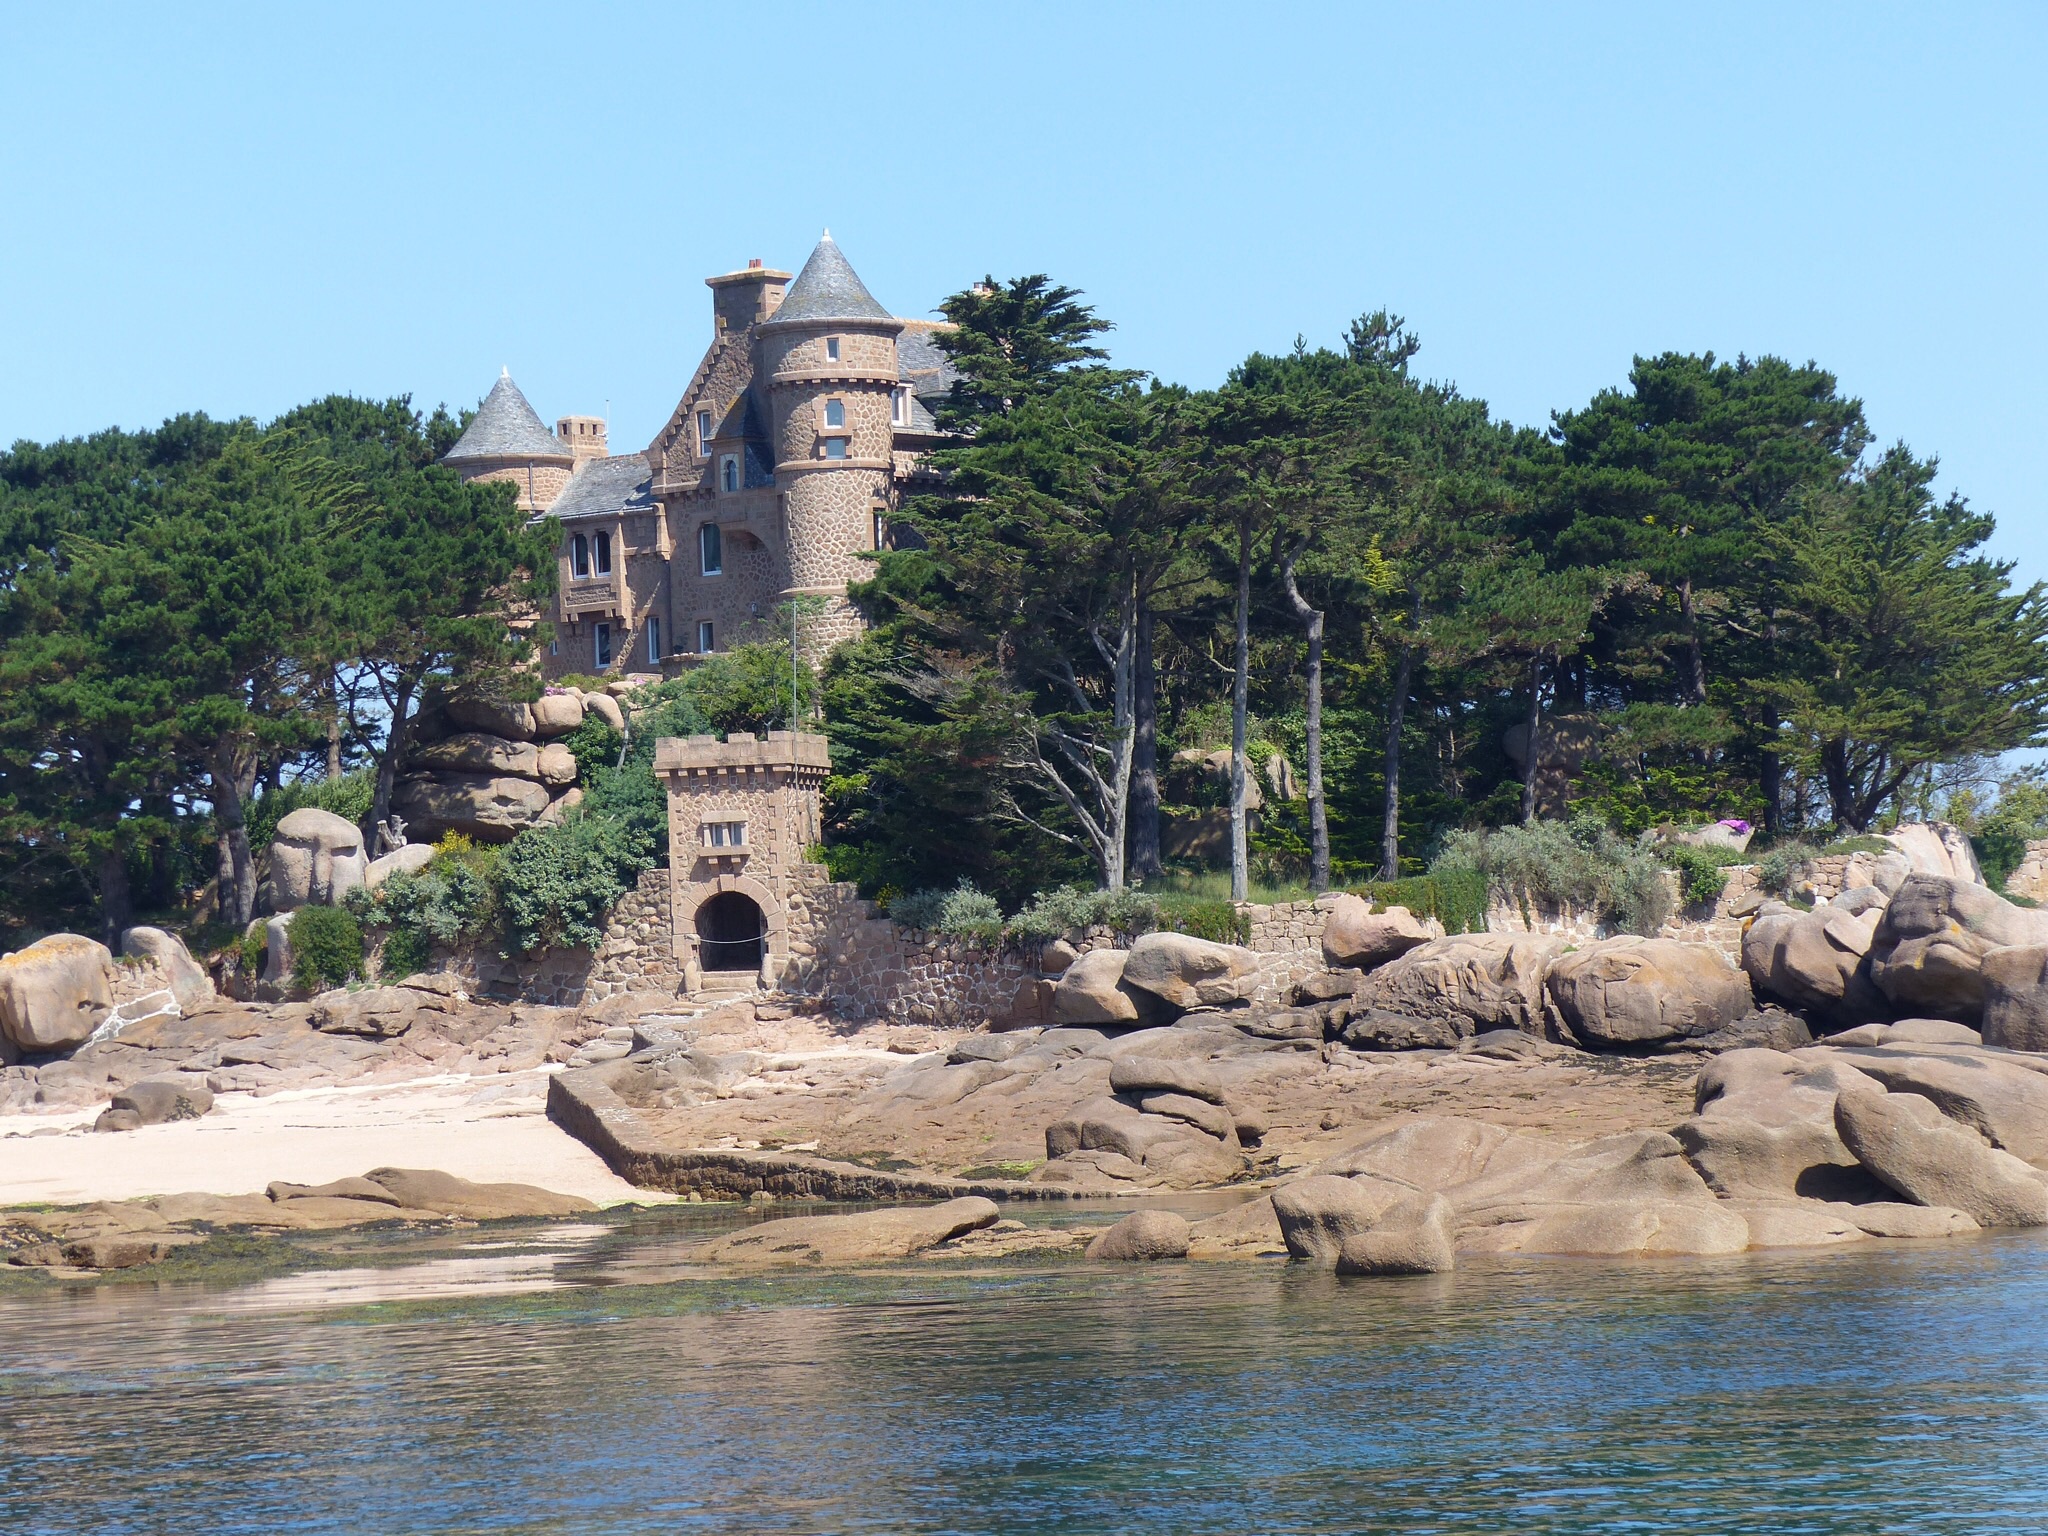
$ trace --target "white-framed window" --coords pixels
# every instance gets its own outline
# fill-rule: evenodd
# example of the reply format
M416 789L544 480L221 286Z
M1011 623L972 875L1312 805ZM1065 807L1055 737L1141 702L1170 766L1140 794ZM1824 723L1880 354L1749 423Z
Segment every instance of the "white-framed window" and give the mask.
M600 668L609 667L612 659L612 633L610 623L599 622L594 625L593 634L593 651L595 665Z
M897 426L907 425L910 420L910 391L908 386L898 386L891 394L891 424Z
M845 400L838 398L831 398L824 403L824 425L828 428L843 428L846 423Z
M572 577L578 579L587 578L590 573L589 549L587 538L581 532L572 536L570 549Z
M843 437L831 437L824 440L824 457L828 459L845 459L847 455L847 440Z
M705 846L713 848L742 847L746 845L746 823L742 821L706 822L702 828Z
M841 337L827 337L825 343L827 361L838 362L841 358Z
M699 537L700 553L700 574L707 576L722 575L722 535L717 523L701 524Z
M697 649L700 654L712 654L715 648L714 637L714 626L712 620L699 621L697 628Z
M720 461L720 482L722 490L728 493L737 492L741 487L739 456L729 454L723 456Z
M707 410L701 410L696 413L696 423L698 439L698 456L709 457L712 451L713 425L712 413Z
M599 531L594 535L594 564L596 574L603 577L612 573L612 542L609 532Z
M650 664L658 665L662 659L660 636L660 624L658 618L650 615L646 624L646 649L647 659Z

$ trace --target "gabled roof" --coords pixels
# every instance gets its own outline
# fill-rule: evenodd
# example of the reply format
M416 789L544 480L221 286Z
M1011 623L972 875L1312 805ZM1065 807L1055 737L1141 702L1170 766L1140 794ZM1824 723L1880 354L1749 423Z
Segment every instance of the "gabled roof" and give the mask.
M897 341L900 379L912 385L914 395L922 398L948 395L957 373L946 354L934 343L934 333L942 327L935 322L907 321Z
M567 484L550 509L550 515L565 520L595 515L650 511L656 506L651 491L651 474L646 455L635 453L603 458L586 459L579 463Z
M571 458L569 448L549 431L507 372L503 371L456 445L444 457L443 462L496 458Z
M827 230L772 315L764 324L888 321L894 317L872 297Z

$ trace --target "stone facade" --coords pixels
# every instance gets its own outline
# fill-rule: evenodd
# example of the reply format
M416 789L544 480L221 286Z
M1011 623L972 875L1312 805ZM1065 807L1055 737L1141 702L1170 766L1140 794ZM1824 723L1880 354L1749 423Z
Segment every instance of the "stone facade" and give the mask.
M665 739L656 744L655 773L666 787L670 846L670 932L687 991L697 991L705 973L755 968L769 985L778 979L790 959L790 922L806 849L820 840L820 790L830 766L825 738L809 733L769 732L764 740L748 736ZM749 949L737 928L752 928L758 941Z
M642 453L608 457L604 422L595 417L563 416L551 435L508 377L501 379L448 461L468 478L515 480L522 508L558 517L563 529L553 639L540 663L545 677L657 670L672 674L704 654L776 632L775 608L796 596L817 600L800 622L799 646L815 658L862 627L845 589L867 575L867 557L888 537L888 517L919 478L922 459L939 438L932 408L950 387L952 374L931 340L935 324L893 316L870 296L827 233L797 276L760 264L707 279L713 298L714 338L665 426Z

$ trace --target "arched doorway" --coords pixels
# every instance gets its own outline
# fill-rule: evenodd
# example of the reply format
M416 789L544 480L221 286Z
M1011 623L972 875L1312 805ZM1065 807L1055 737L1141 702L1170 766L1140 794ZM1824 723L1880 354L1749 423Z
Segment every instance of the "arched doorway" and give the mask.
M762 963L766 926L761 908L753 899L737 891L724 891L708 897L698 908L695 917L700 967L705 971L758 971Z

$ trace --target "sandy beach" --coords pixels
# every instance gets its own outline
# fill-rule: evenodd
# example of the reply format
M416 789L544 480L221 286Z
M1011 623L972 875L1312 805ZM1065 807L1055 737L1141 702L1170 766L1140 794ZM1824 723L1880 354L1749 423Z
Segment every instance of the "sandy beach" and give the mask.
M544 1106L548 1071L470 1077L442 1074L399 1082L280 1091L271 1094L223 1093L205 1118L151 1126L119 1134L96 1134L90 1129L101 1108L0 1116L0 1204L65 1204L191 1192L227 1195L262 1192L272 1180L317 1184L387 1166L439 1169L478 1182L521 1182L603 1203L665 1200L666 1195L637 1189L614 1175L595 1154L546 1120Z

